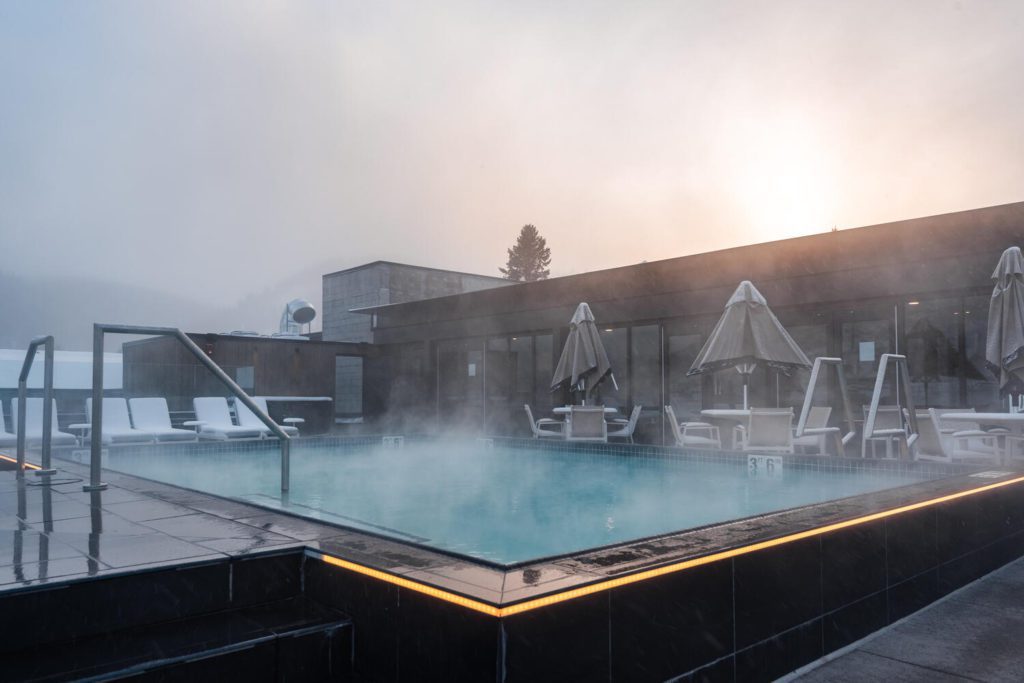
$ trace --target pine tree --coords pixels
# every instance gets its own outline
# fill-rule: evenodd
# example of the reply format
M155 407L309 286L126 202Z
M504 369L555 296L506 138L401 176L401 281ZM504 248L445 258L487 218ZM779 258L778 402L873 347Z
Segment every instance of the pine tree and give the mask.
M499 269L506 279L517 281L531 281L547 279L550 272L548 267L551 261L550 250L546 245L546 241L532 224L527 224L522 228L514 245L507 250L508 257L506 267Z

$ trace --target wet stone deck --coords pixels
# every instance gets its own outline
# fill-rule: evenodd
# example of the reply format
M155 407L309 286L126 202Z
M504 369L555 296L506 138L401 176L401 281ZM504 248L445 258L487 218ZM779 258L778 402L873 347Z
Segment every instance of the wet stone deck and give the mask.
M960 681L1015 682L1024 680L1024 558L1002 568L868 639L850 651L792 679L803 683L832 683L869 680L932 683Z

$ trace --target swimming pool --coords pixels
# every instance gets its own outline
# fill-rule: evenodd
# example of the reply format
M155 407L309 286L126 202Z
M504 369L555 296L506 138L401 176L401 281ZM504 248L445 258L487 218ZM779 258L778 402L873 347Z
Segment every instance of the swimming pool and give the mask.
M919 472L829 468L787 467L773 476L751 475L744 457L641 457L636 449L604 450L565 449L468 442L407 442L402 449L387 449L378 444L347 445L339 440L309 440L297 441L292 448L291 491L283 500L279 488L279 452L272 444L205 444L111 449L104 466L112 470L258 504L501 565L509 565L696 528L920 482L929 477Z

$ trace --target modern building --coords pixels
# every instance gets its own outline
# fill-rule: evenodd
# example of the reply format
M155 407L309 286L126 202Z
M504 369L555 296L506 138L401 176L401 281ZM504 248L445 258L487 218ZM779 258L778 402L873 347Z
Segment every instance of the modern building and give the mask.
M644 442L664 441L663 406L671 404L681 419L704 408L733 406L741 400L741 376L728 370L710 376L686 377L688 369L739 281L751 279L807 355L842 357L855 402L868 403L880 355L891 351L908 354L915 398L920 406L971 406L995 409L1001 397L983 361L992 272L1002 251L1024 239L1024 202L826 233L504 287L402 303L397 301L361 307L384 366L377 376L389 378L387 387L377 387L388 410L372 417L390 429L506 434L526 434L525 402L542 414L567 398L548 391L552 371L567 332L568 321L579 301L588 302L597 318L619 387L618 392L605 384L599 400L625 413L636 404L644 406L639 435ZM752 405L800 405L807 380L806 372L787 377L761 367L750 380ZM331 328L336 309L325 310L324 332ZM839 400L830 388L833 405Z
M371 320L368 316L350 312L356 309L444 296L510 285L510 281L502 278L423 267L386 261L376 261L367 264L323 275L323 309L322 318L323 341L372 342ZM335 405L338 416L360 416L363 411L361 389L364 383L362 359L355 357L339 357L335 371Z

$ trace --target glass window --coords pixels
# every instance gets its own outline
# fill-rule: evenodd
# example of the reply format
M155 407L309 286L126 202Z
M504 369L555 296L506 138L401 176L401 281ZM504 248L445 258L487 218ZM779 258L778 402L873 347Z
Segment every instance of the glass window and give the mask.
M960 320L960 299L948 299L920 303L906 306L905 347L915 407L956 407L960 405L960 371L961 359L959 334Z
M986 296L977 296L964 299L963 315L965 360L964 371L966 387L966 407L974 407L980 412L1006 410L1005 404L1001 404L998 386L998 379L988 368L985 362L985 351L987 335L987 320L990 297Z
M553 337L549 334L534 336L535 367L534 369L535 385L533 399L533 403L537 410L546 409L565 403L560 393L549 391L554 371L554 359Z
M850 393L850 398L854 405L869 405L871 398L881 354L893 352L891 345L894 316L894 306L880 306L869 310L848 310L837 313L840 323L840 355L842 359ZM888 404L895 403L895 369L892 377L888 378L883 387L882 401Z
M673 335L669 336L668 345L668 363L669 367L668 378L669 404L672 405L677 418L681 420L695 419L702 408L702 394L703 376L686 376L705 340L702 335L695 333Z
M363 358L359 357L343 356L335 356L335 414L339 416L357 416L362 415Z
M592 395L591 403L617 408L621 410L625 408L628 395L628 366L627 345L628 333L627 328L601 328L600 337L606 351L615 380L614 384L610 378L601 383ZM618 390L614 389L617 383Z
M648 325L631 328L631 356L632 402L660 411L661 399L661 337L659 325Z
M809 377L809 371L792 371L788 376L773 369L770 373L770 382L774 383L775 394L772 398L779 407L793 407L798 415L802 407ZM822 322L815 323L786 325L786 330L812 363L816 357L828 356L828 325ZM827 402L828 394L822 390L818 394L817 403L823 405ZM827 373L822 384L830 380L832 375Z

